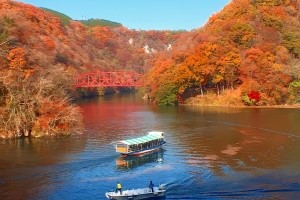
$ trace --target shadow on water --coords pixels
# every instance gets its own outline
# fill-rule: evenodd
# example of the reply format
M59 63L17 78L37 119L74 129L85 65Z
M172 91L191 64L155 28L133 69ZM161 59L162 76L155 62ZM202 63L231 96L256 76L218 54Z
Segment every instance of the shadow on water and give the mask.
M138 156L125 156L127 157L122 156L118 157L115 161L116 161L116 165L118 169L127 171L145 164L149 163L153 163L157 162L158 163L163 162L163 157L164 151L163 149L159 150L159 151L144 155Z
M54 179L58 179L57 172L53 166L59 165L63 166L72 160L72 155L83 151L85 144L85 139L79 136L60 138L42 138L38 139L32 138L26 138L1 141L0 150L1 154L0 161L0 199L31 199L37 195L38 191L44 193L42 188L52 183ZM61 166L59 169L66 178L67 175Z

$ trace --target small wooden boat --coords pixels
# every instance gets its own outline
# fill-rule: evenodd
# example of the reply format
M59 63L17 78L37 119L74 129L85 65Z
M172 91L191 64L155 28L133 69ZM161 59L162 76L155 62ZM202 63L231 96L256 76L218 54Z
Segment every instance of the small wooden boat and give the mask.
M162 184L158 187L153 187L153 193L152 190L149 188L144 188L128 190L122 191L122 193L118 192L106 192L105 195L108 198L106 199L117 200L140 200L152 198L157 198L164 197L166 191L165 186L166 185Z
M153 152L158 150L162 148L162 146L166 143L164 139L164 132L153 131L148 133L148 135L132 139L118 141L114 143L113 143L117 152L123 154L121 155L130 156L135 156L139 155Z

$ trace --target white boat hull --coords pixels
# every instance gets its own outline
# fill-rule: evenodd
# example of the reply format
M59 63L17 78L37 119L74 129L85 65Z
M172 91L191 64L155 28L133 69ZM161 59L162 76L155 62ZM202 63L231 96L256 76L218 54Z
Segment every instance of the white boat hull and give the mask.
M140 200L152 198L156 198L165 196L165 192L166 190L161 188L155 187L154 188L154 192L149 188L143 188L139 189L127 190L123 191L121 195L120 192L109 192L105 193L105 195L108 199L115 200Z

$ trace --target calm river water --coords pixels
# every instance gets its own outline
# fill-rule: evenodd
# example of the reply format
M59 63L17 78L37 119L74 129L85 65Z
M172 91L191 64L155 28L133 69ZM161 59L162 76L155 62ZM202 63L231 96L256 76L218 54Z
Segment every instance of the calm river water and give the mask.
M108 97L78 103L83 111L85 127L83 134L61 139L33 139L0 141L0 199L22 200L27 199L33 200L40 199L60 200L105 199L104 193L114 189L119 180L122 184L124 189L146 187L151 179L155 184L166 183L167 187L166 199L213 199L217 200L230 199L300 199L300 109L255 109L215 108L160 107L144 102L134 95ZM114 141L141 136L152 130L164 131L167 143L163 151L145 156L129 159L125 159L119 156L110 143Z

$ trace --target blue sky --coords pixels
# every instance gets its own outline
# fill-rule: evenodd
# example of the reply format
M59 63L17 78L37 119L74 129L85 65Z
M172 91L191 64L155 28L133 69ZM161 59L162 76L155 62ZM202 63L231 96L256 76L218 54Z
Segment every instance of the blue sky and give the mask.
M212 14L221 10L224 6L230 2L230 0L64 0L66 1L58 0L18 0L18 1L30 4L39 7L44 7L58 11L67 15L73 19L86 19L95 18L104 19L120 23L124 26L130 29L143 30L191 30L203 26Z

